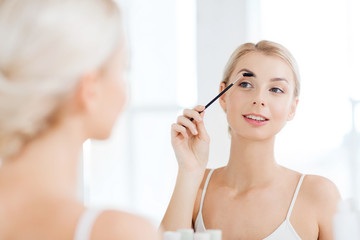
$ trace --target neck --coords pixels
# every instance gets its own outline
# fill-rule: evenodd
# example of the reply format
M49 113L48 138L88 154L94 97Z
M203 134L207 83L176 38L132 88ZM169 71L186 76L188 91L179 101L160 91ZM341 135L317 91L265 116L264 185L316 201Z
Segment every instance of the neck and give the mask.
M271 181L275 178L280 169L275 160L274 153L274 138L258 141L256 141L240 138L236 136L232 136L230 156L228 165L224 169L228 184L238 189L243 188L250 188L254 186L258 186L269 183Z
M79 158L81 151L82 144L84 140L79 132L70 126L62 125L50 130L28 143L19 154L4 162L1 170L13 181L20 184L33 193L31 194L38 194L57 197L75 199L77 194L77 175Z

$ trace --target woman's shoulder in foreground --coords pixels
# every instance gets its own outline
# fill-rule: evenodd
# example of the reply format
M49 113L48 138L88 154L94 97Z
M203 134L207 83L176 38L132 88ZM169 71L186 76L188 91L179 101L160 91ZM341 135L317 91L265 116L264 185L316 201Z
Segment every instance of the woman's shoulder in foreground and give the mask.
M340 200L340 194L336 185L330 180L328 178L316 175L306 175L303 182L303 191L304 195L310 198L316 202L317 201L322 202L325 200L328 202L332 200L336 201Z
M309 174L303 174L299 172L287 168L283 168L288 172L287 176L295 176L297 178L302 175L304 176L303 181L301 185L300 192L301 192L300 196L304 197L305 200L309 200L314 204L317 202L321 203L325 200L328 202L332 200L337 202L340 198L340 195L337 186L329 179L325 177L317 175Z
M126 239L141 240L145 239L154 240L159 239L157 231L154 225L149 221L142 217L133 214L115 210L105 210L97 219L92 230L91 239L106 239L110 240L114 239Z
M324 177L316 175L306 175L304 179L303 184L301 191L301 197L306 205L308 210L312 211L315 215L320 228L323 226L327 226L332 224L331 222L334 215L337 211L337 205L341 198L339 191L335 184L330 180Z

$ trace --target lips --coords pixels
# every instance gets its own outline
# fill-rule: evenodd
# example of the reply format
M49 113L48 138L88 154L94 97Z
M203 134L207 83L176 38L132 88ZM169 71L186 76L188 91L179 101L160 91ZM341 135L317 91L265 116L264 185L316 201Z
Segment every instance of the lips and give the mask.
M261 115L252 113L253 114L244 114L243 116L246 121L253 125L260 126L266 124L269 120L269 119Z
M246 118L251 119L259 121L266 121L270 120L264 117L264 116L252 114L248 114L246 115L242 115Z

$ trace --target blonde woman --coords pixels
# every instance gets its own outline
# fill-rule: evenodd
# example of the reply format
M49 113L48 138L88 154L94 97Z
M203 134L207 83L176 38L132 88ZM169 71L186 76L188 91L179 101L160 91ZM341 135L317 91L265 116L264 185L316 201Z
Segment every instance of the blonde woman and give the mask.
M2 163L0 170L0 239L82 239L156 239L156 229L145 219L128 213L112 210L86 208L76 197L78 159L84 141L89 138L102 139L109 137L116 118L123 108L126 96L123 78L125 59L124 37L122 33L120 13L115 3L109 0L0 0L0 156Z
M205 112L199 113L204 110L204 106L198 106L193 109L186 109L172 126L172 143L179 165L177 181L172 198L162 222L162 227L166 230L173 230L181 228L194 228L196 232L208 229L222 229L224 240L237 239L277 239L281 240L316 239L329 240L333 239L332 228L332 220L340 196L334 184L327 179L319 176L302 174L279 165L274 156L274 146L276 134L294 117L299 99L300 86L298 69L294 59L287 49L276 43L268 41L262 41L256 44L246 43L237 48L228 61L220 87L220 92L237 79L242 78L220 98L220 104L226 114L231 138L230 156L227 166L216 169L206 169L209 150L209 137L204 126L203 117Z

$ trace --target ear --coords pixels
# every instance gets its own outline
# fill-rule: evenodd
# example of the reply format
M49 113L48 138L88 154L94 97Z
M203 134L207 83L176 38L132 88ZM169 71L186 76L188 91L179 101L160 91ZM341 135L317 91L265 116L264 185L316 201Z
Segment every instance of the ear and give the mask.
M90 112L94 111L98 106L97 106L99 101L98 100L101 92L100 89L101 85L99 83L99 76L98 72L95 71L87 73L80 77L79 81L78 86L75 93L76 105L79 110Z
M223 110L226 112L226 97L225 99L226 94L223 94L221 97L220 95L219 102ZM219 92L222 92L226 87L225 83L223 81L220 85Z
M287 120L290 121L294 118L296 111L299 100L298 97L296 97L291 104L290 109L290 110Z

